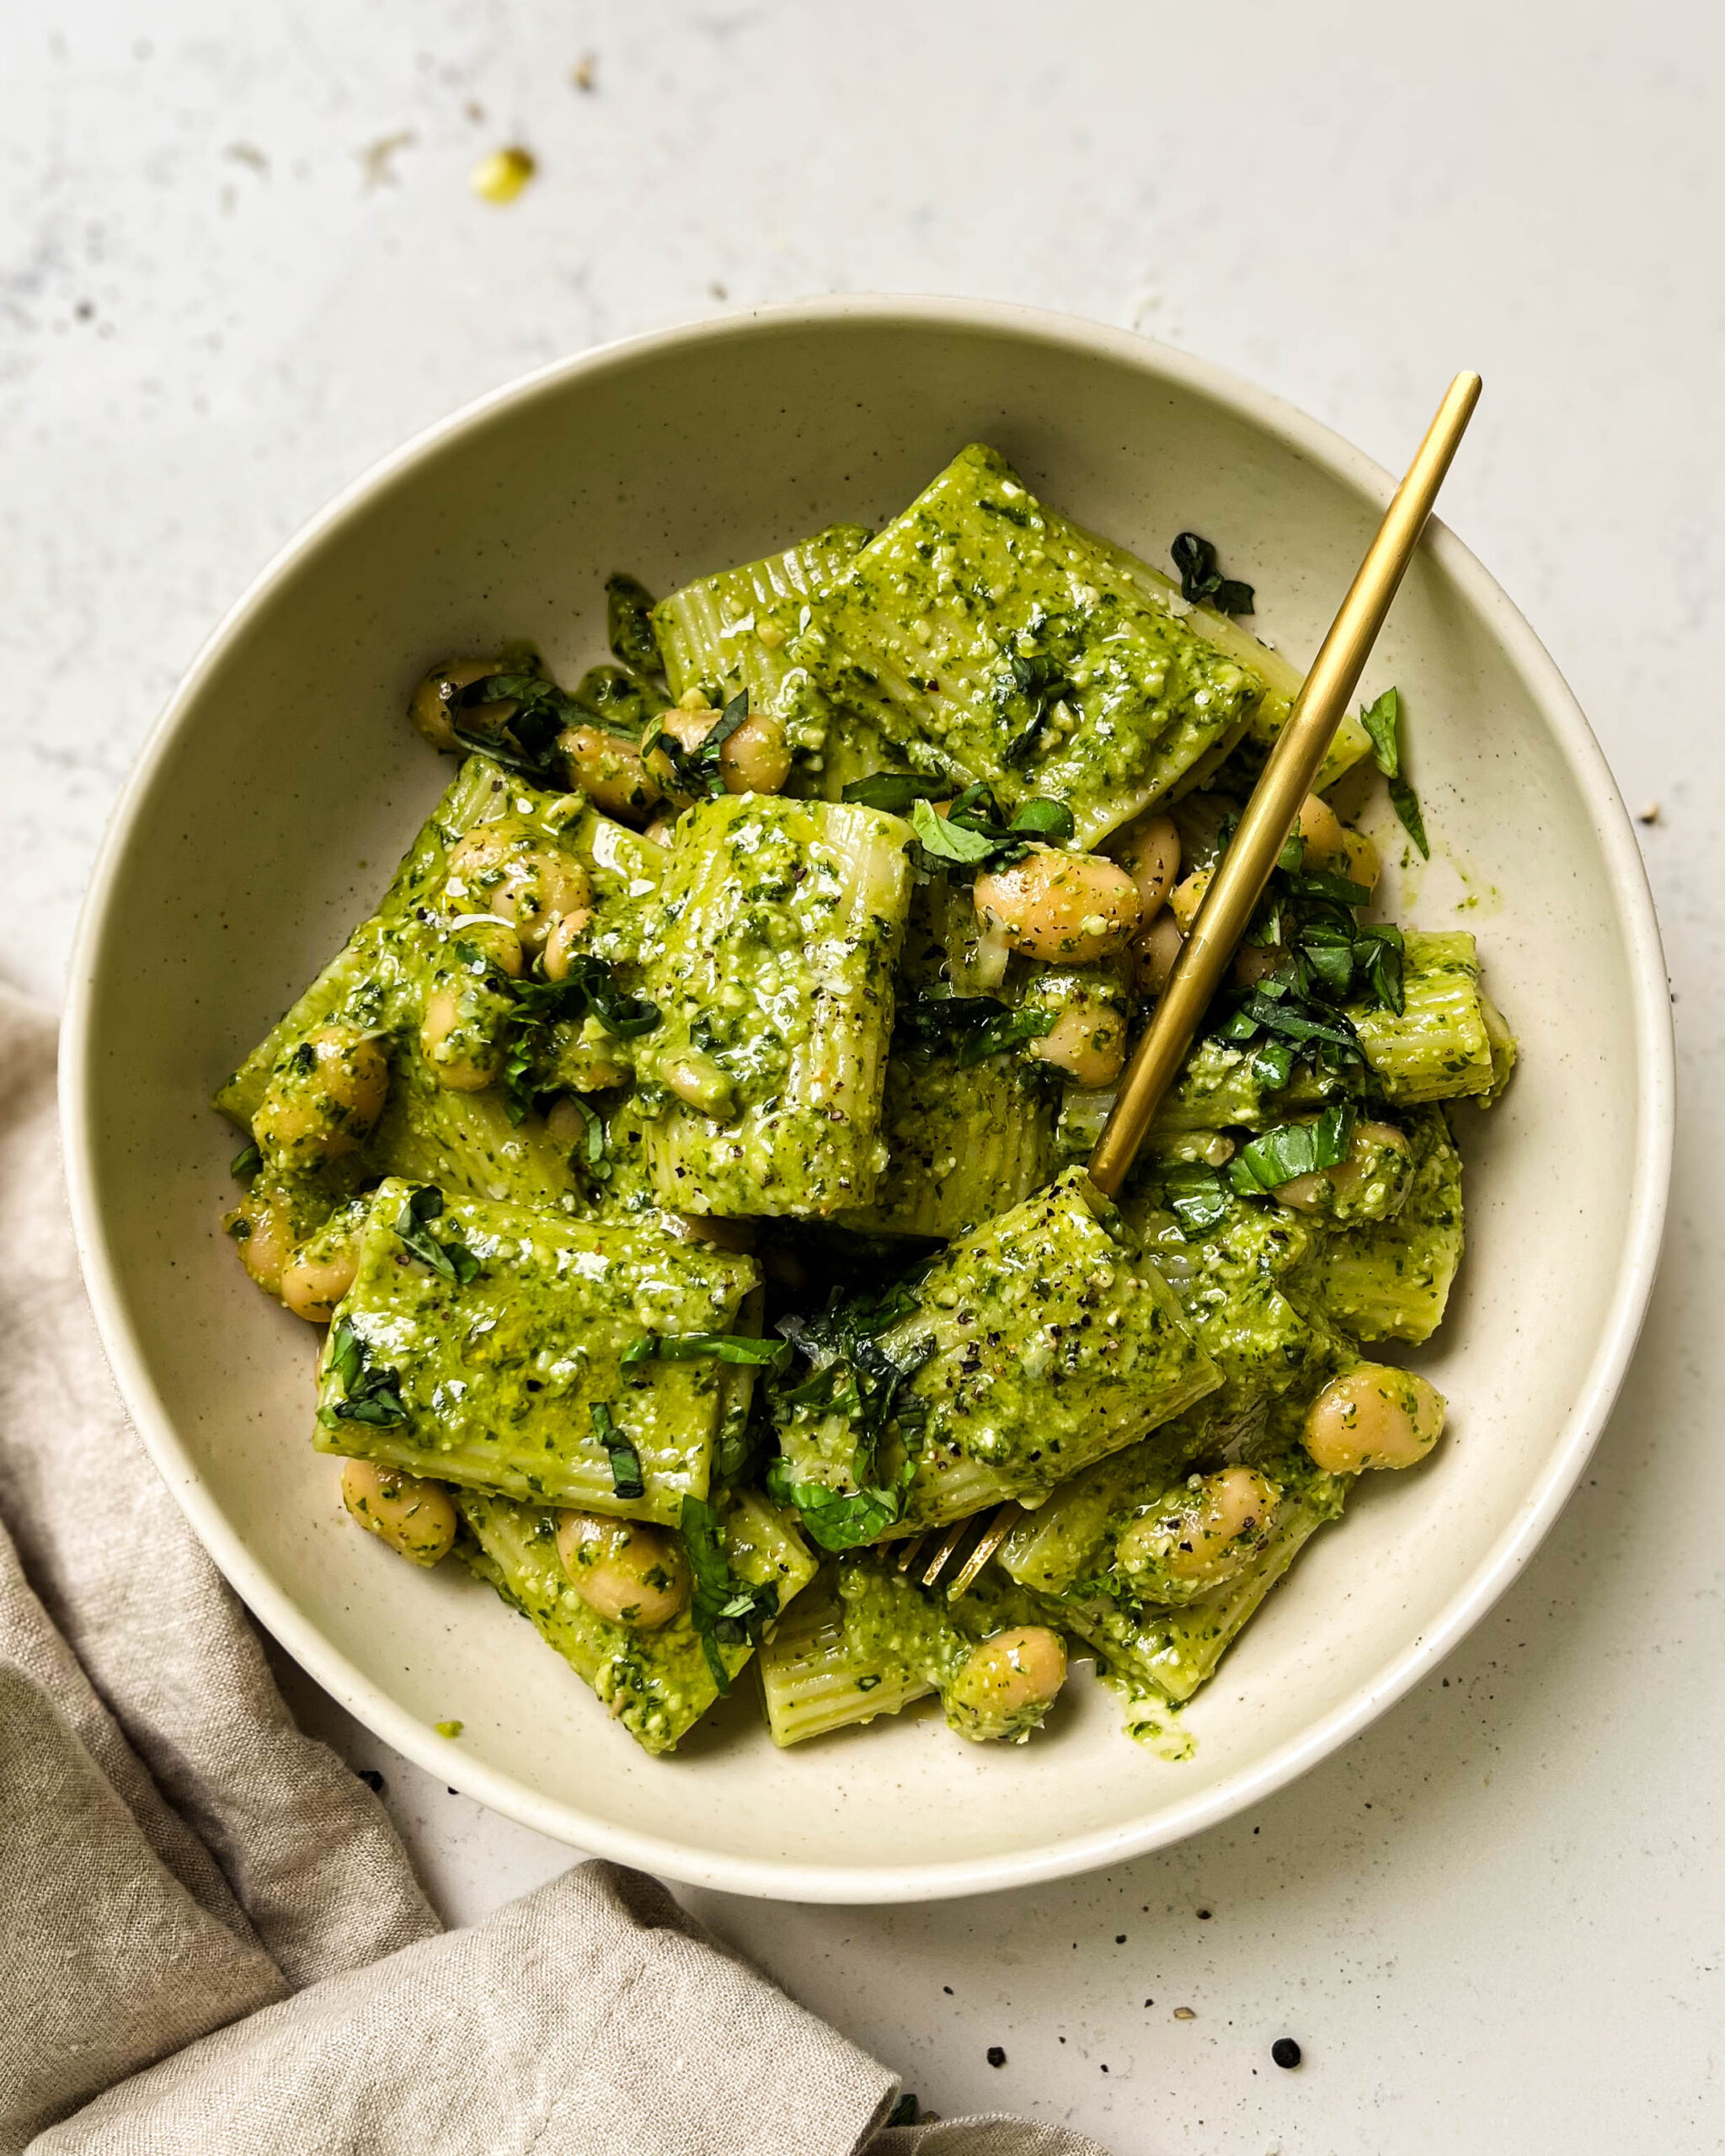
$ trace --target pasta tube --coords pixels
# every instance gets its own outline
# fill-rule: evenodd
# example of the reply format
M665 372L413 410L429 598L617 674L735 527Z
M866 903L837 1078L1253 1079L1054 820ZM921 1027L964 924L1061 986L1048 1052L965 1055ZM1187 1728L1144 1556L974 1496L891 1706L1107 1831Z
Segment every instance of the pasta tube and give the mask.
M647 1163L661 1203L680 1211L707 1214L825 1215L871 1203L886 1160L880 1116L894 1005L893 972L904 934L910 893L909 828L897 819L863 808L745 795L702 802L683 817L644 946L644 990L660 1012L660 1024L635 1044Z
M665 1625L650 1630L605 1620L577 1593L558 1555L557 1512L467 1490L457 1500L469 1534L457 1545L457 1555L532 1625L649 1753L668 1753L718 1697L718 1684L692 1609L686 1608ZM751 1492L727 1496L717 1508L726 1562L739 1582L773 1589L777 1610L784 1610L814 1574L814 1562L794 1529L775 1508ZM745 1639L711 1645L730 1682L756 1652Z
M339 1307L319 1366L318 1449L511 1497L675 1524L685 1497L706 1497L716 1434L732 1406L747 1400L750 1369L714 1358L623 1359L647 1337L729 1332L759 1276L751 1259L681 1241L649 1225L585 1222L526 1208L476 1201L436 1202L438 1196L392 1178L371 1198L353 1286Z
M1197 635L1164 606L1151 605L1110 556L1066 520L1039 503L995 451L972 445L855 559L847 574L811 611L822 648L814 670L834 700L861 712L916 766L964 782L988 781L1009 811L1033 795L1053 795L1071 808L1079 846L1087 847L1167 792L1211 750L1237 738L1264 695L1264 677Z

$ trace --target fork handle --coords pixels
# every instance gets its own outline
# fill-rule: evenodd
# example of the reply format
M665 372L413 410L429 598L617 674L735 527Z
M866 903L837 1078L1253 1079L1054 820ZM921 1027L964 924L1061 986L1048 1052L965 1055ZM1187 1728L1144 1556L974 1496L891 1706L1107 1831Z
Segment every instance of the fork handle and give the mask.
M1316 656L1201 905L1174 970L1124 1073L1116 1100L1089 1163L1089 1178L1108 1198L1116 1196L1245 931L1319 770L1407 566L1481 392L1481 376L1467 371L1455 376L1385 516Z

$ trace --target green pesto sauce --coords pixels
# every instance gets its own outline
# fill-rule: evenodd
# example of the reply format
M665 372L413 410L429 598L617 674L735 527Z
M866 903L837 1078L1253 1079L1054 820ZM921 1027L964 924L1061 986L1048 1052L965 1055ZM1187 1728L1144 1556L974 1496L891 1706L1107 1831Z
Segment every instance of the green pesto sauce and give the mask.
M1020 1203L1046 1179L1051 1162L1052 1107L1049 1089L1017 1058L1001 1055L965 1067L951 1054L908 1058L895 1054L887 1064L882 1128L889 1158L871 1206L841 1215L845 1224L861 1230L949 1238Z
M842 1615L842 1653L861 1686L909 1695L927 1687L939 1692L950 1725L959 1728L965 1720L962 1676L965 1660L976 1645L1004 1629L1049 1622L1043 1605L1008 1580L990 1572L957 1602L922 1593L896 1570L890 1558L862 1556L841 1566L837 1583ZM1043 1719L1040 1709L997 1732L1007 1738L1020 1737Z
M816 683L808 662L819 648L807 642L809 604L841 576L871 535L862 526L837 526L780 553L703 579L658 605L653 619L673 699L697 688L712 707L720 710L740 689L749 691L751 712L770 712L782 719L796 758L796 791L836 800L843 779L864 775L875 763L856 756L852 721L836 725L831 701Z
M1062 1623L1096 1647L1106 1661L1135 1686L1175 1704L1185 1701L1213 1674L1224 1653L1317 1528L1339 1516L1355 1478L1328 1476L1315 1467L1297 1442L1281 1438L1248 1450L1247 1455L1282 1494L1266 1545L1240 1574L1204 1598L1173 1608L1139 1602L1112 1566L1111 1548L1129 1521L1156 1507L1168 1492L1166 1485L1110 1521L1097 1573L1051 1599Z
M889 1353L905 1361L923 1344L933 1350L905 1390L921 1425L900 1424L900 1444L917 1465L907 1517L915 1524L953 1516L996 1495L1036 1500L1099 1455L1128 1444L1218 1385L1221 1375L1183 1316L1175 1297L1154 1268L1140 1262L1117 1216L1097 1219L1087 1177L1072 1171L1043 1192L949 1246L918 1288L919 1311L884 1337Z
M1080 845L1091 846L1166 791L1215 745L1242 729L1265 690L1263 680L1137 594L1103 549L1035 499L996 451L973 445L857 557L850 571L812 610L820 648L813 669L836 701L862 712L919 767L967 782L986 779L1009 808L1034 793L1062 798L1073 810Z
M341 1417L318 1422L318 1446L509 1496L675 1523L684 1495L707 1495L714 1439L733 1396L747 1389L748 1372L715 1360L644 1361L626 1368L621 1356L641 1335L729 1331L759 1276L751 1259L677 1240L649 1225L575 1221L523 1207L456 1201L426 1230L441 1244L462 1240L479 1265L471 1282L455 1285L410 1253L394 1228L409 1186L390 1180L376 1193L361 1243L358 1273L340 1311L372 1365L396 1371L405 1422L384 1426ZM591 1406L601 1402L639 1455L647 1495L633 1503L617 1499L609 1455L595 1433ZM319 1406L331 1413L347 1396L327 1348L320 1374Z
M1359 1340L1422 1342L1430 1337L1442 1320L1464 1247L1461 1161L1441 1108L1417 1109L1408 1117L1408 1137L1413 1166L1407 1197L1394 1215L1330 1239L1325 1246L1318 1290L1324 1306L1335 1322Z
M900 819L863 808L741 795L701 803L680 819L668 868L643 944L644 990L660 1011L660 1024L636 1043L648 1165L661 1203L680 1212L824 1215L871 1202L886 1156L880 1134L881 1102L894 1006L894 974L910 903L909 830Z
M601 1618L574 1592L557 1550L557 1512L470 1490L461 1494L460 1507L467 1531L457 1552L474 1572L529 1620L644 1748L656 1754L669 1752L718 1695L702 1641L686 1608L660 1628L638 1628ZM798 1534L777 1510L753 1493L727 1494L719 1505L721 1533L731 1572L749 1584L773 1584L782 1611L814 1575L814 1565ZM724 1668L734 1679L755 1652L745 1642L717 1647Z

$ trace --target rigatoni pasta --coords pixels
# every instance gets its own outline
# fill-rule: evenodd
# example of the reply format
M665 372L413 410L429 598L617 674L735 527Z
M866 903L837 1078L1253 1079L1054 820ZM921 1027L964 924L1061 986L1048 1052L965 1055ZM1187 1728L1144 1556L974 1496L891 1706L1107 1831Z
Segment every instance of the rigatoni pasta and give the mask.
M1171 535L1172 576L1047 507L993 449L970 445L879 534L844 524L660 598L621 570L606 589L610 654L567 688L531 648L506 640L433 666L409 700L414 728L460 765L375 910L216 1097L243 1138L227 1224L248 1273L296 1318L326 1328L308 1421L374 1556L463 1568L527 1620L621 1731L650 1753L668 1753L756 1667L772 1740L790 1747L909 1711L929 1696L962 1737L1017 1743L1042 1726L1078 1657L1126 1697L1129 1726L1167 1730L1362 1471L1417 1465L1438 1442L1445 1405L1428 1380L1376 1357L1431 1337L1445 1315L1465 1246L1461 1155L1466 1121L1503 1092L1518 1052L1469 933L1400 928L1378 907L1379 843L1340 811L1375 760L1409 846L1429 841L1400 760L1401 699L1391 690L1346 722L1118 1203L1103 1199L1082 1166L1300 677L1246 627L1256 595L1198 533ZM957 1588L929 1584L935 1538L998 1506L1007 1532Z

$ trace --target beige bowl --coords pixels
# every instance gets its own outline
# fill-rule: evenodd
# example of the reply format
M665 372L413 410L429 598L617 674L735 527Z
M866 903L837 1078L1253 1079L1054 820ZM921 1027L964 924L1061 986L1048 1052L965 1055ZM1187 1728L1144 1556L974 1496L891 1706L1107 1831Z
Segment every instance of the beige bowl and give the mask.
M1320 1536L1185 1718L1196 1753L1177 1764L1119 1736L1114 1700L1087 1678L1073 1684L1047 1735L1023 1748L968 1747L926 1710L778 1754L743 1692L670 1762L647 1759L526 1624L454 1568L419 1575L345 1522L332 1464L309 1448L312 1335L250 1287L218 1227L235 1139L206 1107L209 1093L366 910L450 772L407 729L403 700L428 663L507 634L535 638L565 680L601 652L603 576L627 566L660 590L843 519L879 523L970 439L993 442L1061 509L1158 561L1182 527L1209 534L1260 593L1259 632L1308 658L1369 539L1391 483L1369 460L1282 403L1192 358L1090 324L965 302L855 299L799 305L648 337L548 368L433 429L345 493L283 552L217 630L162 718L115 814L81 923L64 1045L65 1139L75 1217L94 1309L122 1390L156 1462L220 1567L284 1646L382 1738L495 1808L557 1838L690 1882L782 1898L866 1902L970 1893L1097 1866L1194 1833L1286 1782L1381 1714L1478 1620L1536 1546L1575 1482L1614 1399L1650 1293L1669 1166L1671 1059L1664 967L1637 846L1608 769L1564 682L1516 610L1461 544L1435 525L1407 579L1367 679L1402 688L1436 861L1400 894L1404 921L1475 928L1525 1060L1503 1105L1466 1121L1471 1247L1446 1328L1423 1361L1453 1402L1452 1435L1422 1470L1371 1479L1342 1524Z

